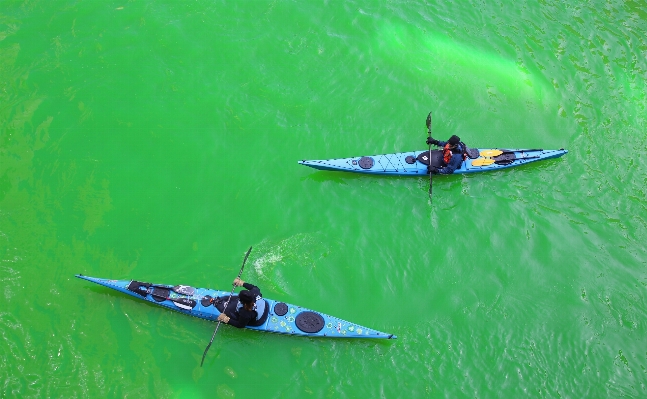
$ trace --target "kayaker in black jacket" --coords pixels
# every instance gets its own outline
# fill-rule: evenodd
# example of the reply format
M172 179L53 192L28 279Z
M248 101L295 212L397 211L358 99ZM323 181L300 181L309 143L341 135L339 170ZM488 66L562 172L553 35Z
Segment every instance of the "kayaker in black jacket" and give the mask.
M248 325L253 324L263 316L265 308L265 302L262 298L261 290L256 286L245 282L239 278L235 278L233 284L238 287L242 286L246 289L239 292L238 297L238 304L235 309L229 307L222 313L218 316L217 320L238 328L242 328Z
M452 174L458 168L459 168L464 159L465 147L461 142L459 137L453 134L447 142L436 140L430 137L426 140L428 145L433 144L437 146L443 147L443 166L439 168L435 166L428 166L428 173L437 174Z

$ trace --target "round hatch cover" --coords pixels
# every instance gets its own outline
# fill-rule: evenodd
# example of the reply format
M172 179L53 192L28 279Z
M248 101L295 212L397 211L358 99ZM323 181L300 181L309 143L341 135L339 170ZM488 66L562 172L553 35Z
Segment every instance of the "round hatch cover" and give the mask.
M282 316L286 314L288 310L288 306L284 303L280 302L282 303L279 303L275 304L274 309L274 313L279 316Z
M316 333L322 330L324 326L324 320L322 316L317 313L310 311L304 311L297 316L295 320L296 326L302 331L306 333Z
M374 162L373 158L365 156L366 157L362 157L359 161L359 166L363 169L369 169L373 167L374 163Z

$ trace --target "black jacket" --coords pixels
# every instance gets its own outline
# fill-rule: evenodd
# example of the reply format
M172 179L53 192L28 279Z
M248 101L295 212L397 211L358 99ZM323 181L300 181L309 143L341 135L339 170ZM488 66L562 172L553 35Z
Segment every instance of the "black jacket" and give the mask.
M256 310L248 310L243 306L236 309L228 310L224 313L231 318L227 324L238 328L242 328L246 326L251 322L256 321L258 317L258 314ZM244 283L243 287L250 291L255 296L257 301L262 300L262 295L260 289L256 286L249 283Z

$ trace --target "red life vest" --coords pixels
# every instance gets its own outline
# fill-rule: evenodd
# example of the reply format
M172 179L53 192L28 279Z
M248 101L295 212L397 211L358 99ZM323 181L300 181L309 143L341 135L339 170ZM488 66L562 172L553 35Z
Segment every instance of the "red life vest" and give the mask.
M450 161L454 153L451 148L449 143L448 143L444 146L443 151L443 160L446 165L449 164ZM466 154L462 154L463 160L467 159L466 158ZM456 151L459 151L459 147L455 147ZM458 154L461 152L455 152Z
M448 143L444 146L443 151L443 160L446 165L449 164L451 158L453 154L449 143Z

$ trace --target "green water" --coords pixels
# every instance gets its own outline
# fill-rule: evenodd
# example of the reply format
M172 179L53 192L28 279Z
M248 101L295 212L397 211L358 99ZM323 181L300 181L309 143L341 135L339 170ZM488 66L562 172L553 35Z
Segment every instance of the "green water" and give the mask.
M321 398L477 397L599 398L647 396L647 253L646 147L647 5L645 1L536 2L278 1L124 1L0 0L0 397ZM74 278L76 274L228 289L250 244L254 247L242 278L260 285L266 297L297 304L399 336L397 341L307 339L221 327L202 369L199 362L216 324L174 313ZM435 178L430 202L427 178L391 178L318 171L298 165L296 161L425 149L427 112L433 111L433 136L444 139L455 133L472 147L568 148L567 156L507 171Z

